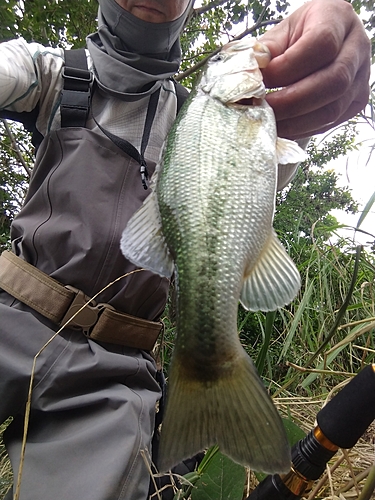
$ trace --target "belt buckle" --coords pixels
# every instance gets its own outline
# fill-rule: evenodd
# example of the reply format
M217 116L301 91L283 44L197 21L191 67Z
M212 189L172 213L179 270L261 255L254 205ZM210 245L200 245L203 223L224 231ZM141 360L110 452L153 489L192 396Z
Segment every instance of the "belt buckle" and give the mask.
M95 325L99 318L99 314L103 309L103 304L98 304L87 296L80 290L70 285L66 285L65 288L75 293L73 300L60 323L61 327L66 325L69 328L82 330L85 335L89 336L90 329Z

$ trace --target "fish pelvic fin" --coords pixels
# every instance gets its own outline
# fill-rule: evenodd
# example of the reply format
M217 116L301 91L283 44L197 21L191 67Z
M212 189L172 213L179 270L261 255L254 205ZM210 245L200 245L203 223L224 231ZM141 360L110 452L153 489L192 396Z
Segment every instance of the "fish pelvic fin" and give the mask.
M282 165L289 164L294 164L306 160L307 156L306 152L294 141L282 138L277 138L276 149L277 159L277 163Z
M245 309L253 311L271 311L284 306L292 301L295 297L301 285L300 275L295 265L278 239L273 230L254 268L246 270L240 298L240 301Z
M120 245L122 252L127 259L140 267L165 277L170 278L174 271L174 263L167 246L163 235L160 214L156 194L153 190L136 213L132 216L123 232Z
M289 470L291 461L290 448L281 419L270 397L264 387L249 356L244 352L235 361L235 365L228 375L209 382L203 382L189 377L189 367L175 359L172 363L165 416L162 424L158 466L161 472L167 471L178 463L217 443L220 451L236 462L267 473L285 473Z

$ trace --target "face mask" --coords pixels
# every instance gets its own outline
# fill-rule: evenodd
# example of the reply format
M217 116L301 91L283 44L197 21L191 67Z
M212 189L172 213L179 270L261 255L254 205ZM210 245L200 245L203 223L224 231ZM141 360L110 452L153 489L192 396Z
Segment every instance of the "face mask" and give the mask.
M113 0L99 0L100 7L98 17L99 25L98 32L91 35L87 38L87 45L93 60L98 85L103 90L125 100L135 100L150 94L159 88L162 80L173 76L178 70L181 58L181 53L179 37L192 6L193 0L191 0L185 12L176 20L165 23L149 23L137 18L122 8Z
M134 16L125 10L114 0L99 0L101 14L104 22L111 33L120 39L123 45L124 49L142 55L156 55L160 57L167 58L169 53L174 45L183 29L185 21L189 12L189 6L183 14L177 19L173 21L164 23L154 23L146 22Z

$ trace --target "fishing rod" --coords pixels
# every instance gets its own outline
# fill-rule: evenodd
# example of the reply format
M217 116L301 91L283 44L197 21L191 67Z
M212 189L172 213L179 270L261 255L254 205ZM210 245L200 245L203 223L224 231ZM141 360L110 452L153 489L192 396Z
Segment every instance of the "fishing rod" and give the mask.
M324 407L317 413L317 424L306 437L294 445L292 449L292 462L290 471L283 475L271 475L266 477L257 487L246 500L298 500L305 494L309 492L314 482L324 473L327 462L335 455L339 448L348 449L352 448L375 418L375 364L367 366L360 372Z

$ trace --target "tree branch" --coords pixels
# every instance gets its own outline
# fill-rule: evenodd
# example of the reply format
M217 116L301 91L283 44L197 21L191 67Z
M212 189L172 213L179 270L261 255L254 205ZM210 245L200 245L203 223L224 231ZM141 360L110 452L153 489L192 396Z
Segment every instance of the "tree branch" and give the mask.
M31 171L24 159L20 150L13 134L10 128L6 119L2 119L2 121L4 125L11 142L11 146L15 152L16 156L22 165L26 172L29 177L31 176Z
M214 50L206 57L193 66L181 73L180 73L175 77L176 81L180 81L185 78L189 76L206 64L207 61L221 50L222 46L220 46ZM232 41L239 40L258 29L265 26L277 24L281 21L277 20L261 21L263 15L263 11L262 14L254 25L232 39Z
M213 9L227 3L228 0L213 0L212 2L207 5L200 7L194 9L193 17L194 16L200 16L200 15L205 13L212 9Z

